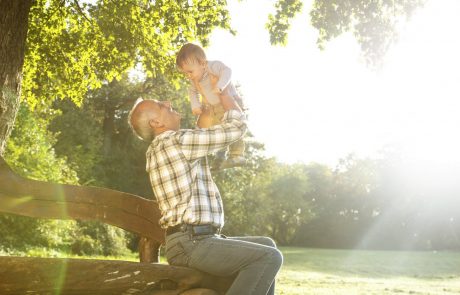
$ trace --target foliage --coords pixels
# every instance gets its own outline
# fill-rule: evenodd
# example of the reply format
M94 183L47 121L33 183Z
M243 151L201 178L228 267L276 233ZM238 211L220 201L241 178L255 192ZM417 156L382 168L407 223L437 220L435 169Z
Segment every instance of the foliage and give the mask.
M77 1L37 0L31 8L22 89L22 98L31 106L43 109L56 99L70 99L79 106L87 89L96 89L101 87L105 81L120 80L122 74L139 62L143 64L145 70L150 78L164 73L169 78L177 78L174 62L174 53L186 41L198 40L206 46L210 34L214 28L219 27L230 30L230 19L226 6L226 0L211 0L194 2L186 1L153 1L149 0L135 1L126 0L120 1L101 0L93 2ZM423 0L377 1L366 0L358 1L328 1L316 0L311 11L311 23L319 30L318 45L323 49L326 42L345 32L352 32L362 47L364 54L368 60L374 62L380 59L396 36L395 27L400 16L409 16L414 9L421 4ZM268 28L272 44L286 44L290 20L303 8L303 2L298 0L280 0L275 3L276 13L269 16Z
M263 154L263 144L249 141L246 155L249 164L245 168L219 172L216 178L217 184L223 196L226 215L225 233L229 235L265 235L273 237L278 242L282 244L290 244L295 236L300 225L310 219L312 215L309 209L309 202L305 197L308 190L308 182L300 167L281 165L271 158L265 158Z
M69 165L73 167L84 184L95 185L132 193L149 199L153 198L152 191L145 168L145 152L149 143L140 141L132 132L127 123L127 116L135 100L140 96L147 99L170 100L174 106L183 110L185 127L192 126L193 120L188 102L185 100L186 92L184 85L178 89L161 75L142 82L129 79L125 74L120 81L113 81L104 85L99 89L88 92L83 101L82 106L78 107L73 103L64 101L56 103L55 107L60 110L61 114L51 121L49 129L57 135L56 150L59 155L68 155ZM84 253L93 248L98 253L105 253L104 247L108 247L105 242L110 242L106 237L103 244L93 244L100 239L91 234L95 241L82 239L72 250ZM137 250L137 237L130 233L123 233L124 238L130 249ZM99 232L103 229L94 228L93 233ZM77 125L78 129L72 127Z
M271 236L277 240L280 244L285 245L291 244L297 233L300 226L312 218L313 214L310 208L310 202L308 199L309 185L309 181L302 169L301 165L292 165L288 166L281 166L278 171L272 171L273 178L268 187L263 190L266 200L267 205L270 209L270 213L264 219L264 224L270 228Z
M23 176L38 180L59 182L64 183L75 184L79 181L75 172L67 166L65 159L56 155L52 147L55 141L51 133L46 131L47 122L23 106L19 110L17 119L19 123L13 131L7 146L6 159L11 166L15 168L16 172ZM74 224L68 222L39 220L33 218L14 216L5 214L0 216L0 234L2 238L0 241L0 247L6 249L15 249L24 250L32 245L37 246L61 248L70 243L67 238L63 228L71 232L74 228Z
M417 190L409 190L396 171L400 170L398 162L390 153L379 159L360 159L352 154L341 160L334 169L317 163L288 165L277 163L275 158L265 158L263 145L248 137L247 143L248 166L218 172L213 175L224 199L226 216L225 235L268 235L274 237L278 243L285 245L304 245L317 247L348 248L352 247L396 249L401 248L430 249L457 249L460 245L455 233L460 228L447 219L434 218L436 226L426 227L423 232L417 224L423 216L427 216L426 208L419 208L416 203L417 197L407 198L417 194ZM161 76L141 84L125 79L105 85L99 90L90 92L80 109L73 105L59 104L62 114L52 122L52 130L60 134L56 147L58 154L66 155L79 154L78 145L82 142L97 142L97 148L87 152L94 155L81 153L81 157L71 157L71 162L81 178L84 174L93 176L90 182L152 198L151 189L145 171L144 153L147 145L133 136L126 123L126 117L133 99L140 95L156 99L170 98L181 113L185 114L185 127L193 127L193 120L186 97L185 85L177 90ZM83 157L90 157L92 165L86 167L78 163ZM82 133L72 133L68 126L81 126ZM136 237L128 236L131 249L136 249ZM109 138L108 151L104 146L104 140L92 138L95 136ZM112 118L111 128L106 128L107 118ZM455 209L451 208L448 216L456 216ZM404 206L395 206L402 199ZM60 137L67 132L73 135ZM80 116L86 119L74 119Z
M188 40L199 40L206 45L210 33L216 26L229 30L229 17L224 0L211 0L195 2L185 1L152 1L148 0L136 1L127 0L119 1L98 0L94 2L50 0L37 0L31 8L24 69L23 98L32 107L46 108L54 99L70 99L79 105L88 89L100 88L105 81L111 81L115 78L120 79L122 74L141 61L148 75L152 77L162 73L167 74L172 78L176 75L173 52Z
M126 242L125 232L118 228L97 222L78 222L78 229L71 234L74 241L71 246L71 253L79 255L100 255L109 256L107 255L119 256L128 254Z
M56 150L59 155L68 155L69 163L77 172L83 183L106 187L133 193L148 198L152 198L152 193L147 175L145 171L145 151L148 144L137 139L133 134L127 123L127 116L135 101L140 96L149 99L169 100L180 109L187 109L184 116L185 126L191 125L192 119L188 104L184 99L185 95L185 88L177 89L160 75L155 78L149 78L146 82L132 81L125 74L120 81L114 81L104 85L99 89L90 92L86 95L81 108L70 102L61 102L54 104L62 113L51 121L49 129L57 134ZM78 125L78 129L72 127Z
M460 186L454 181L447 181L431 171L414 168L414 163L405 163L403 159L388 152L379 159L360 159L351 155L340 161L339 165L328 173L324 174L320 183L316 180L311 182L316 184L325 183L325 188L320 195L315 194L313 211L316 218L304 225L299 230L294 244L315 247L342 248L429 250L460 249L460 226L456 217L460 213L457 196L460 191ZM451 173L457 175L460 167L455 167Z
M270 34L270 40L271 44L287 45L287 32L290 27L290 20L296 16L302 9L303 5L302 1L298 0L280 0L275 3L276 13L275 15L271 14L269 16L269 20L266 27Z
M248 167L224 170L213 175L223 196L226 216L225 235L270 235L281 245L301 245L313 247L381 249L460 249L457 197L460 188L456 182L431 185L429 180L436 171L422 170L417 173L394 153L388 152L378 159L361 159L351 154L341 160L334 169L320 164L280 164L274 159L265 157L263 145L248 137L247 142ZM134 98L140 95L153 98L170 97L182 113L186 114L186 126L194 126L184 87L177 90L161 76L149 80L148 85L124 79L104 85L100 90L90 92L80 108L69 102L60 102L55 105L58 110L50 126L57 138L45 130L46 122L38 114L23 107L19 113L19 124L9 143L8 161L25 176L45 180L75 183L78 175L83 182L126 191L149 198L153 198L145 167L144 153L147 145L133 136L126 123L127 114ZM123 254L127 245L134 251L137 246L137 237L106 225L95 223L38 220L2 214L0 226L2 249L27 252L33 247L44 247L81 254ZM61 156L69 155L67 165ZM451 175L458 175L458 170L454 170Z
M76 111L76 107L71 101L55 102L55 105L59 110L60 115L51 120L49 126L49 130L55 133L56 139L54 148L58 154L66 157L68 164L73 170L77 172L81 184L89 184L98 186L99 184L94 177L98 172L97 165L100 161L97 157L97 153L102 146L103 142L103 133L99 126L101 122L89 113ZM65 153L60 152L63 150L68 150L70 145L72 150ZM61 127L58 130L57 126Z
M263 155L263 145L247 138L245 156L248 160L247 165L243 168L228 169L213 174L215 180L223 199L225 211L225 224L224 231L226 235L260 235L269 233L260 224L261 218L269 213L270 208L263 203L263 199L257 190L266 185L270 182L270 172L276 164L274 159L266 159Z
M0 234L2 238L0 242L0 249L14 253L20 251L27 253L41 247L57 251L70 252L77 254L106 254L117 255L125 253L127 249L124 240L124 231L107 225L96 224L91 227L93 231L88 230L87 223L78 223L74 221L54 220L47 220L3 214L0 218ZM6 160L22 176L38 180L72 184L78 184L77 173L67 165L65 157L60 157L54 152L53 145L57 142L52 133L47 130L48 122L36 113L31 111L23 105L18 112L18 124L14 130L7 146ZM81 245L87 245L86 249Z
M47 121L37 116L26 107L22 106L18 113L18 124L12 133L12 138L8 141L7 148L6 158L11 165L15 167L16 172L29 178L40 180L46 180L64 183L75 184L79 181L76 175L66 164L65 158L57 157L53 149L53 145L55 141L52 134L46 131Z
M379 1L373 0L347 1L333 1L315 0L310 11L311 23L319 32L317 43L320 49L324 49L327 42L336 37L347 32L352 33L360 45L364 56L369 65L378 65L392 43L396 40L398 35L396 29L402 19L410 17L414 10L425 2L424 0L385 0ZM302 8L302 2L298 0L278 0L275 5L277 14L269 16L269 21L267 25L271 38L271 43L285 45L287 42L287 31L289 28L289 22Z

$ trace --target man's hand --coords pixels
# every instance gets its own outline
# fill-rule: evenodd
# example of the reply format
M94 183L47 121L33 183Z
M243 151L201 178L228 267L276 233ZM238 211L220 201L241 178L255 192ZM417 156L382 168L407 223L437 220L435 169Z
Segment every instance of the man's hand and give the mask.
M200 128L207 128L211 127L213 122L213 118L211 114L211 112L209 108L205 108L202 112L197 121L197 126Z
M192 111L193 115L197 116L202 114L202 109L200 108L193 108Z

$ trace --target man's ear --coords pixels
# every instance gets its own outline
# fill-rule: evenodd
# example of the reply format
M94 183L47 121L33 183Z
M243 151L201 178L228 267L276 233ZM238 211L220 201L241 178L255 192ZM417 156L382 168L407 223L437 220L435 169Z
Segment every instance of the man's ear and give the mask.
M155 129L160 128L164 126L165 125L161 123L161 122L156 119L153 119L149 120L149 125L150 127Z

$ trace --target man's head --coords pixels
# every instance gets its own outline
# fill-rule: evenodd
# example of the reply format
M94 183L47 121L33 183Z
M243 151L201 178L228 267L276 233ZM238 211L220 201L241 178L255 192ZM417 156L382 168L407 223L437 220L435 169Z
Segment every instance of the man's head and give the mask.
M187 75L188 78L192 80L199 80L203 76L206 66L207 62L206 55L203 49L199 46L191 43L187 43L180 49L177 55L176 60L176 64L180 71Z
M180 127L180 120L181 118L179 114L171 108L171 104L169 101L141 100L140 102L136 103L130 112L128 118L128 122L137 136L142 139L149 142L157 135L169 130L178 130Z

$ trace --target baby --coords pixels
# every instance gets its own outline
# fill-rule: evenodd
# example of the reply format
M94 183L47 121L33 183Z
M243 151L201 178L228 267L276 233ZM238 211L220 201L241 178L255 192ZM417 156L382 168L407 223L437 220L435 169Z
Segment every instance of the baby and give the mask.
M193 114L199 117L197 123L198 127L203 128L207 128L214 125L220 124L225 111L220 101L220 95L230 96L244 109L241 97L239 96L235 87L231 81L231 69L220 61L207 61L205 51L199 46L191 43L186 43L179 51L176 58L176 64L181 72L185 74L190 81L189 95ZM242 139L229 146L227 158L226 151L216 154L216 161L213 166L215 170L245 165L246 161L244 155L245 145Z

